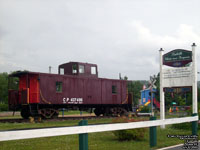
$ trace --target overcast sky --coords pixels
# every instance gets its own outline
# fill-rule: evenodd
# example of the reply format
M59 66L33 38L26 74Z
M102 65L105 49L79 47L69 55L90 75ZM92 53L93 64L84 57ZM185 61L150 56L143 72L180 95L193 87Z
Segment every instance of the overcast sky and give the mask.
M99 76L109 78L119 78L119 72L123 76L127 75L130 80L148 80L150 75L158 74L159 70L159 49L162 47L165 53L178 48L191 50L192 43L196 42L198 64L200 65L200 59L198 59L200 54L200 0L104 0L0 0L0 72L8 72L18 70L26 70L40 72L48 72L49 66L53 66L52 71L57 74L57 65L71 61L94 63L98 65Z

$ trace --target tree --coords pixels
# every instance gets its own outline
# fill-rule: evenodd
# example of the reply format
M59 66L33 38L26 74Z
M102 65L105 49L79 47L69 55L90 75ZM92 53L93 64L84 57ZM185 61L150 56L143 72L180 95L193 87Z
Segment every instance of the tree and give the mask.
M133 95L133 102L134 106L135 106L139 104L139 99L141 98L141 94L140 91L142 90L142 86L143 86L141 82L139 81L129 81L128 84L128 92L132 93Z
M8 75L5 71L4 73L0 73L0 103L6 103L7 105L8 101Z
M18 78L14 77L10 78L9 77L8 73L4 72L5 73L0 73L0 103L8 104L8 90L11 89L17 90L18 88L18 80L19 82ZM14 71L13 73L15 73Z

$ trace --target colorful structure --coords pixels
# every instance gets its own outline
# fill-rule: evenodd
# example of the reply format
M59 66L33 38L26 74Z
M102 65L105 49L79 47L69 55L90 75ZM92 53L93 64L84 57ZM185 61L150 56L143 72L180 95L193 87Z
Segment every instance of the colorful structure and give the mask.
M151 102L151 92L149 88L146 89L142 90L141 91L141 99L140 104L146 106L148 106ZM151 90L153 91L152 94L154 95L152 95L154 103L154 106L158 108L160 108L160 103L157 101L156 100L155 95L156 89Z

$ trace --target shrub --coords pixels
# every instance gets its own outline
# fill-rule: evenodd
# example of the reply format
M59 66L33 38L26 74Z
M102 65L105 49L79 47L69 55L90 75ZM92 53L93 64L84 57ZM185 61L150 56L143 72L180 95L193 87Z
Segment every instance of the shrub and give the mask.
M150 111L150 107L148 106L144 106L142 107L140 112L147 113L151 112Z
M186 130L192 130L192 123L182 123L180 124L173 124L171 127L175 129ZM200 126L198 126L198 130L200 130Z
M0 111L8 111L8 104L0 103Z
M114 135L118 138L118 140L122 141L127 140L135 140L139 141L144 140L144 136L147 130L145 129L147 128L139 128L135 129L123 130L113 131ZM113 120L113 123L121 123L136 122L140 120L129 119L125 117L120 117L118 118Z

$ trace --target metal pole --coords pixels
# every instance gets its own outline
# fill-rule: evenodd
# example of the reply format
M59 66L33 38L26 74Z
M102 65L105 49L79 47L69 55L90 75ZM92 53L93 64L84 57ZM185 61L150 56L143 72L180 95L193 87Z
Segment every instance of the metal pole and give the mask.
M163 66L163 52L164 50L162 48L159 50L160 54L160 119L163 120L165 119L165 103L164 96L163 85L162 80L163 82L163 70L162 72ZM161 125L161 129L162 127L164 130L165 126L166 125Z
M150 126L149 135L150 133L149 137L150 139L149 138L150 143L150 147L153 147L157 145L157 127L155 126L151 127ZM150 117L150 120L156 120L156 117Z
M88 150L88 133L83 133L85 134L79 134L79 150ZM86 120L82 120L79 122L79 126L83 126L88 125L88 121Z
M197 96L197 71L196 56L196 52L195 48L196 46L194 42L192 45L192 57L193 73L193 77L194 75L193 80L192 93L193 97L192 95L193 101L193 112L192 116L196 116L198 115L198 111ZM197 135L198 133L198 121L193 121L192 124L192 135Z
M198 113L197 108L198 110L197 103L197 71L196 56L196 52L195 47L196 47L195 43L193 43L192 48L192 58L193 72L193 77L194 75L193 82L193 86L192 88L193 94L192 98L193 96L193 114Z
M151 116L154 116L153 105L153 94L152 87L150 88L151 96Z
M62 108L62 117L64 117L64 110L66 109Z
M49 66L49 73L51 73L51 68L53 67Z

